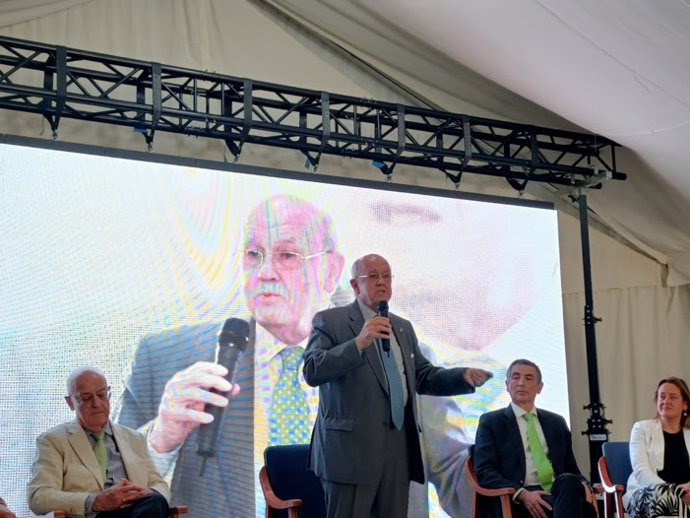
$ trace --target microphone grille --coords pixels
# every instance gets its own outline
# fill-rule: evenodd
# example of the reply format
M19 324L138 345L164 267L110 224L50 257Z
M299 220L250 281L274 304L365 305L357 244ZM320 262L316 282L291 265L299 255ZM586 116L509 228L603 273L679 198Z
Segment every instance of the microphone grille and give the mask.
M239 318L227 318L218 333L218 344L221 346L231 346L235 347L241 351L244 351L249 341L250 327L248 322Z
M379 314L383 316L387 316L389 307L388 302L389 301L387 301L383 300L379 301L378 306Z

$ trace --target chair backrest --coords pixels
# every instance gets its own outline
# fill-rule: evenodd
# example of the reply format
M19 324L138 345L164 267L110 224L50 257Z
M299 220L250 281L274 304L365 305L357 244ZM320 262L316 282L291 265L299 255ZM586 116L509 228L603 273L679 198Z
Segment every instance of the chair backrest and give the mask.
M479 485L473 465L474 445L471 445L469 449L469 455L464 465L464 475L471 489L470 500L471 518L491 516L506 518L512 518L511 501L512 496L515 492L515 489L511 487L492 489L484 488Z
M289 445L269 446L264 453L264 461L270 483L275 495L283 500L298 498L303 502L298 513L301 518L322 518L326 516L325 499L321 482L317 476L307 468L309 444L299 444L297 445ZM282 516L278 512L275 516Z
M615 484L620 484L626 487L628 479L632 471L632 467L630 459L629 446L629 442L607 442L602 444L602 451L611 480Z

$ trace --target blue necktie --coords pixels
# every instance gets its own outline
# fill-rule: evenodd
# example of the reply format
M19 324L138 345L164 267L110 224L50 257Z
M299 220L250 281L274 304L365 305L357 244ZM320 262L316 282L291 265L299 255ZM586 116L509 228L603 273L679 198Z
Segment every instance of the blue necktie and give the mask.
M381 356L384 368L388 381L391 410L391 418L396 429L401 430L404 422L404 404L403 389L400 372L397 366L394 355L391 351L385 352L380 348Z
M269 445L298 443L299 444L308 443L310 439L309 414L309 409L306 395L299 382L299 368L303 351L303 347L285 347L280 353L283 366L282 371L275 385L272 396L272 402L269 415Z

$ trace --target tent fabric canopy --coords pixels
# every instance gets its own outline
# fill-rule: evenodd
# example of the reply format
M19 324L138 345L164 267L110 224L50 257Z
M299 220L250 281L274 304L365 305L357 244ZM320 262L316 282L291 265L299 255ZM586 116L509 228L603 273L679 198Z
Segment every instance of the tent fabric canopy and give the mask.
M0 19L3 26L11 25L46 16L90 1L92 0L0 0Z
M686 222L690 216L690 183L685 167L690 130L690 53L690 7L684 2L655 3L587 0L576 2L549 0L521 2L436 1L421 5L409 0L314 1L274 0L280 6L361 53L365 53L433 87L458 95L507 119L568 129L579 128L611 138L626 147L617 166L631 173L625 186L613 185L591 195L591 205L607 224L669 266L668 285L678 285L690 282L690 236ZM480 92L455 88L461 76L463 81L468 71L491 85L499 85L510 92L503 100L488 89L489 100ZM417 67L416 63L429 57L427 66ZM444 107L455 112L455 106Z
M413 0L124 0L0 0L0 30L3 35L271 82L387 101L430 106L448 111L601 134L622 144L616 167L630 176L626 182L609 182L588 194L592 215L592 259L596 315L604 318L597 330L601 393L609 417L614 419L612 439L627 440L632 421L653 415L651 397L657 380L670 374L690 378L690 364L683 361L690 329L690 178L685 171L690 157L690 6L685 2L529 0L524 2L436 0L422 4ZM528 185L526 196L557 202L559 217L570 403L576 451L581 467L588 466L586 439L576 432L584 428L587 415L581 408L588 402L582 310L584 303L577 214L566 194L548 186ZM142 137L126 131L64 119L59 128L60 140L139 150L146 149ZM222 142L158 134L153 151L222 161L228 155ZM249 146L240 157L242 163L301 170L305 158L295 152ZM37 116L0 111L0 132L50 138L48 125ZM401 167L394 174L394 182L453 189L440 172ZM325 156L319 169L326 174L374 178L367 165ZM461 190L518 196L507 184L492 179L467 178Z

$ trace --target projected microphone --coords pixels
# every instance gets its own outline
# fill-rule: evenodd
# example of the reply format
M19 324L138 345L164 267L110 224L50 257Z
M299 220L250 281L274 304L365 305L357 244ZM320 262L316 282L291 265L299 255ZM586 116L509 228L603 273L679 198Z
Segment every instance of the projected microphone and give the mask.
M388 302L384 300L380 300L378 304L378 315L388 318L388 308L389 310ZM381 342L382 348L384 352L390 352L390 338L381 338Z
M250 328L247 321L237 318L230 318L225 321L218 334L215 362L227 368L228 372L226 379L231 382L239 354L244 351L249 342ZM207 458L214 457L216 453L215 449L221 425L225 407L220 407L206 403L204 410L215 418L211 423L201 425L199 430L197 454L204 457L200 474L202 476ZM227 396L228 392L221 392L215 389L209 389L214 393Z

